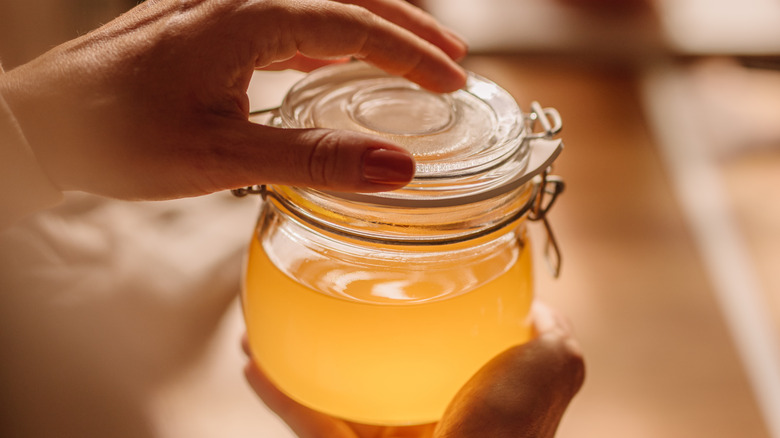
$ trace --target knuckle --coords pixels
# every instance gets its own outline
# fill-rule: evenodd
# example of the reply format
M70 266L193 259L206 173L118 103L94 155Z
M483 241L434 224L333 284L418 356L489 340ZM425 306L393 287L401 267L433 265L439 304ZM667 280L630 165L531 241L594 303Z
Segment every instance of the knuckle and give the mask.
M308 162L308 167L309 177L312 183L319 186L330 186L338 179L339 151L341 149L339 136L333 131L323 130L316 131L316 137L310 152Z
M559 330L553 330L515 349L512 353L512 359L517 364L523 364L530 357L534 358L538 365L542 365L546 375L561 392L571 398L580 390L585 380L586 366L580 345L572 336Z
M375 15L363 6L357 4L351 3L341 3L338 7L340 8L348 14L356 21L372 20Z
M378 16L362 6L350 4L342 4L345 22L345 26L352 29L354 51L357 56L364 56L368 54L373 50L375 35L379 30L385 27Z
M577 393L584 383L585 377L585 361L579 344L575 339L570 336L562 336L552 345L547 345L553 358L551 362L557 365L553 367L559 375L561 384L568 387L571 396Z
M574 391L577 392L583 386L587 372L586 371L587 367L584 359L581 354L577 354L576 359L574 387Z

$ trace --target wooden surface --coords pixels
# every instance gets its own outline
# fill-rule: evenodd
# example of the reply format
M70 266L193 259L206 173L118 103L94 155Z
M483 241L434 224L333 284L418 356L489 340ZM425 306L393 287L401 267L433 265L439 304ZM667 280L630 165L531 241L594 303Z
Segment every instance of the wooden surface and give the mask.
M535 57L488 56L468 58L466 67L504 86L525 108L532 99L558 109L563 117L565 150L554 170L566 180L567 189L550 216L563 251L563 275L555 281L545 273L541 255L537 250L539 296L570 315L586 353L588 373L584 390L575 400L560 429L558 437L709 437L768 437L767 432L702 263L677 202L645 118L638 91L637 73L628 68Z

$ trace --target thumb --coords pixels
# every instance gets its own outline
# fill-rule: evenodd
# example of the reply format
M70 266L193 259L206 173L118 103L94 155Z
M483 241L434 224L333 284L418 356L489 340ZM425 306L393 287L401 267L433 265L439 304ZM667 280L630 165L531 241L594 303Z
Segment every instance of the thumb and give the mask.
M281 184L339 191L374 192L397 189L407 184L414 177L415 167L414 159L405 149L385 139L356 132L324 129L283 129L243 122L241 128L241 138L222 143L222 147L232 149L216 155L228 161L219 167L226 170L215 183L220 189L259 184Z
M578 346L566 324L559 317L550 315L540 316L537 309L537 328L540 332L537 338L526 344L510 348L485 365L457 394L437 428L436 438L468 438L489 436L495 438L552 438L569 403L581 387L584 377L584 363ZM540 310L547 313L550 309Z

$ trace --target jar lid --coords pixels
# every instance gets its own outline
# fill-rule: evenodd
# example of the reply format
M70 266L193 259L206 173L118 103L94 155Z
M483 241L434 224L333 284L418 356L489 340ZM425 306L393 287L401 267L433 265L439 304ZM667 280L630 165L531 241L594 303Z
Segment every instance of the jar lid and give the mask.
M510 94L494 83L471 72L463 89L447 94L432 93L403 78L393 76L359 61L323 67L309 74L289 91L280 109L281 126L292 128L324 128L353 130L383 137L407 149L416 159L416 172L413 181L404 188L390 192L358 195L364 201L381 204L397 204L400 199L404 205L415 200L454 199L490 190L523 171L527 164L529 152L524 114ZM351 199L356 195L342 195Z

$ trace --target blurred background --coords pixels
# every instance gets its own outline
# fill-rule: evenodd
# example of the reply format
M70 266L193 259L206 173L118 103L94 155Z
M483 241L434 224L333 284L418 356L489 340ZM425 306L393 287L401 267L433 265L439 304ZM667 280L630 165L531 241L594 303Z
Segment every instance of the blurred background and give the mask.
M473 50L463 64L507 89L525 109L535 99L563 115L565 149L554 170L568 183L550 218L563 252L562 277L553 280L545 271L541 249L537 251L538 295L570 316L587 355L587 382L564 418L558 437L637 437L780 438L780 201L780 2L770 0L427 0L416 2L466 37ZM64 205L0 237L3 288L32 289L36 293L0 296L0 341L3 352L0 436L291 437L289 433L244 385L239 341L243 328L235 296L242 254L256 216L256 200L234 200L224 193L200 199L154 203L121 203L70 193ZM8 70L56 44L90 30L135 5L127 0L0 0L0 59ZM249 92L255 109L277 104L298 73L257 73ZM58 246L73 251L94 240L77 273L43 250L18 251L23 238L42 235L62 240ZM15 264L52 265L33 281L7 268ZM79 275L68 290L56 287L64 277ZM531 225L537 243L543 243L543 232ZM89 221L71 219L87 211Z

